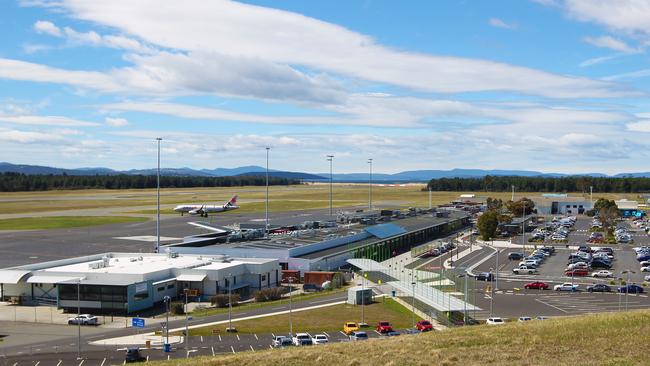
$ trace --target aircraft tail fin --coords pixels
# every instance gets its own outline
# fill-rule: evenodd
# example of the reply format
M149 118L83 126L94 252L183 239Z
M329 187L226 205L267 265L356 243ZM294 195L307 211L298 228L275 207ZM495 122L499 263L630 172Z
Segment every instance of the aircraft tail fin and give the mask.
M226 204L225 206L229 207L234 206L236 206L236 202L238 197L237 195L234 195Z

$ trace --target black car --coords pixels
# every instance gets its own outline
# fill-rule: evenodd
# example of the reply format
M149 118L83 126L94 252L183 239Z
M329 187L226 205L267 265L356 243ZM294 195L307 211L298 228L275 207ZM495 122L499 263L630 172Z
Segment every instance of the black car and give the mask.
M541 248L541 250L550 254L554 254L555 252L555 247L551 246L545 246Z
M476 280L483 281L493 281L494 279L494 277L492 273L488 272L480 272L482 273L478 273L475 277Z
M596 269L597 268L611 269L612 266L611 263L608 263L604 261L598 260L593 260L590 264L592 268Z
M587 291L590 292L611 292L612 290L610 286L603 284L597 284L587 287Z
M140 353L138 348L128 348L126 352L125 358L125 362L127 363L138 362L144 362L147 360L146 357L142 356Z
M524 255L523 253L519 252L510 252L508 255L508 259L511 260L519 260L523 259Z

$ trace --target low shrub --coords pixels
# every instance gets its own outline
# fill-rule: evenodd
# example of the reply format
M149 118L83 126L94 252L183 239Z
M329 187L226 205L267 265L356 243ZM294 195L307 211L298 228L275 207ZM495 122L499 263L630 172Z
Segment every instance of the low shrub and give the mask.
M256 302L264 302L277 300L281 299L282 295L287 292L284 288L280 287L273 288L263 289L255 293L254 297Z
M212 296L210 300L212 305L221 308L228 307L229 305L229 295L227 294L222 294L218 295ZM240 295L238 294L232 294L231 297L233 306L236 306L240 300Z

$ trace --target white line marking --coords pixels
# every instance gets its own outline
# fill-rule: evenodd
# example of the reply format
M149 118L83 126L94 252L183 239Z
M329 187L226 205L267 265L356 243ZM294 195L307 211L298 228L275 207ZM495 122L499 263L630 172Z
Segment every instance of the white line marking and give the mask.
M60 366L62 362L62 360L59 360L56 366Z
M275 334L273 333L272 332L272 337L275 338Z
M39 362L38 360L34 366L38 366L40 364L40 360Z
M219 341L222 341L221 335L218 335Z
M379 335L381 335L381 333L379 331L375 330L374 331Z
M258 334L254 334L254 338L255 336L256 340L259 340L258 336L256 335Z
M80 366L84 363L85 359L82 359L78 366Z
M106 358L103 358L103 359L100 366L103 366L106 360Z
M271 345L268 346L272 349L273 349L273 346Z
M563 309L558 307L543 301L539 299L536 299L534 300L543 304L554 308L562 312L566 313L568 312Z
M211 347L212 355L215 356L215 354L214 347Z
M150 361L149 360L149 355L147 355L146 358L146 362Z
M255 350L251 344L250 347L253 352L255 351Z
M346 335L343 331L339 331L343 336L347 337L347 333Z
M167 358L168 362L170 360L170 356L168 353Z
M238 333L237 335L236 333L236 336L239 342L241 340Z
M236 353L233 346L231 346L231 349L233 353Z
M330 337L328 333L327 332L323 332L323 334L324 334L328 337Z
M201 344L203 341L203 337L201 334L200 339Z
M13 366L17 366L19 364L17 362L13 364Z

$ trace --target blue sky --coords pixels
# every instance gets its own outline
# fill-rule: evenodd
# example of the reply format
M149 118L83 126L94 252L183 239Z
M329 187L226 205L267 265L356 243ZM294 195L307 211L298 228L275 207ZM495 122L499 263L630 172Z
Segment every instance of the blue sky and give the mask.
M124 0L106 2L25 0L3 2L0 23L5 32L0 32L0 148L4 162L70 167L104 166L117 169L144 168L155 165L155 137L163 137L163 167L207 168L265 164L265 146L271 146L271 168L323 173L328 167L325 155L335 154L335 170L342 172L366 171L366 159L373 158L375 171L390 172L419 169L481 168L522 169L569 173L647 171L647 142L650 131L650 62L650 1L556 0L480 2L460 1L426 1L401 3L389 1L261 1L255 2Z

